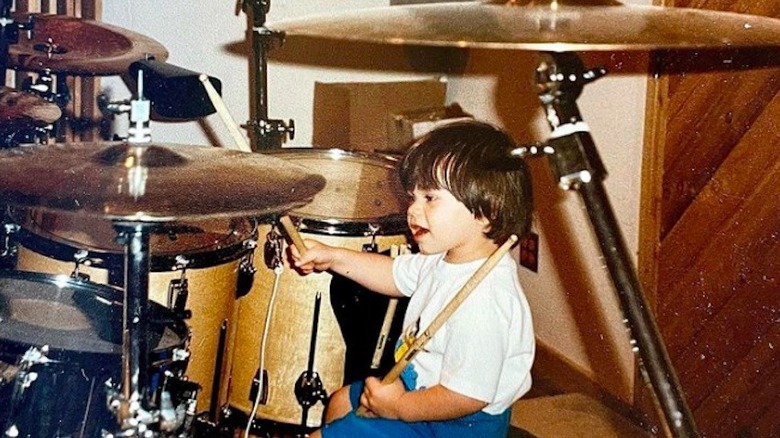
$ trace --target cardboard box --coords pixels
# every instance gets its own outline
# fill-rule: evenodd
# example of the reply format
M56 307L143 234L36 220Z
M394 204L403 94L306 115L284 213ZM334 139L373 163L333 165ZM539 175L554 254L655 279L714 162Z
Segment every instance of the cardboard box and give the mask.
M457 104L452 104L445 107L440 107L409 111L391 115L388 125L388 146L391 151L398 151L403 152L413 140L425 134L435 128L443 124L459 120L463 120L473 118L473 116L463 111L461 107Z
M419 81L344 83L315 83L313 126L313 148L339 148L351 150L390 152L401 152L402 145L396 144L394 115L419 110L444 107L446 95L446 83L435 79Z

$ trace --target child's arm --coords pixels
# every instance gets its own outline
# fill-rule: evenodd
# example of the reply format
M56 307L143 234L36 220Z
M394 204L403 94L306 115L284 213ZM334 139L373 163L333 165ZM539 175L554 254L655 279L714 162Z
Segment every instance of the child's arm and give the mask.
M406 422L423 421L439 421L457 418L477 412L487 406L486 402L471 398L448 389L441 385L437 385L424 389L412 391L406 391L400 379L384 386L378 379L371 377L365 381L365 388L360 400L362 405L378 416L390 419L399 419Z
M330 246L311 240L306 240L307 252L302 257L295 246L291 245L291 253L295 267L305 274L317 271L324 271L329 270L356 282L370 290L386 295L396 297L404 297L396 287L393 277L392 268L393 260L389 256L368 252L362 252L349 249Z

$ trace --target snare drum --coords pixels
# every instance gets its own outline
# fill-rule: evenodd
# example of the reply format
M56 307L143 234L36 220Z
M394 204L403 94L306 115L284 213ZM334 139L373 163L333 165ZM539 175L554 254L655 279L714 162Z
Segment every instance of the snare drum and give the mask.
M190 359L186 374L188 378L200 384L202 389L198 397L198 411L206 411L216 402L215 408L224 403L226 388L216 388L214 384L224 380L223 376L229 370L229 355L226 350L232 343L235 303L240 282L251 284L251 280L242 280L241 272L245 257L250 257L254 227L247 219L238 219L166 224L150 236L151 268L149 283L149 299L174 309L178 296L186 297L186 309L192 313L187 322L191 330ZM79 273L88 275L91 281L104 284L120 285L123 281L124 249L115 242L116 234L110 221L72 215L61 215L35 210L12 210L11 215L21 228L14 234L17 242L17 269L55 274L70 274L76 265L76 258L85 262L78 267Z
M100 438L102 430L116 430L117 420L107 407L106 382L121 383L122 357L122 290L62 276L8 271L0 274L0 367L3 371L0 381L0 425L3 435L33 438L69 437L78 438ZM187 326L171 312L159 304L150 302L148 340L150 348L149 394L159 391L166 373L180 376L186 365L177 351L186 350Z
M256 419L311 428L321 426L326 398L343 384L346 366L345 353L347 349L344 328L364 315L342 315L350 304L360 300L353 287L327 273L318 273L302 276L290 268L285 255L284 268L278 276L271 267L259 265L251 292L239 300L239 311L228 397L230 406L248 415L252 412L258 389L257 379L262 375L265 382L264 395L257 406ZM376 251L387 251L393 245L406 246L405 194L396 175L396 160L387 156L337 150L285 149L272 154L322 174L328 182L311 203L289 214L299 224L302 236L336 246L362 250L374 245ZM266 224L258 230L259 243L255 260L265 260L264 247L274 249L276 231ZM384 299L380 314L374 318L375 327L361 327L359 335L369 339L369 357L376 343L387 304L387 298ZM264 329L272 296L275 301L267 333ZM261 353L264 355L264 373L259 373Z

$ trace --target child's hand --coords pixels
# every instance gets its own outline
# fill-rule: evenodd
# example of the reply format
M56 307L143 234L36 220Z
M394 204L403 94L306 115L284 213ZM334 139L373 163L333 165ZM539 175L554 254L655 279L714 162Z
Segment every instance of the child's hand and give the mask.
M290 254L293 265L299 272L305 275L316 271L317 272L328 270L333 262L334 256L334 248L312 240L305 240L306 250L306 254L302 256L294 244L290 245Z
M400 399L407 392L400 379L388 384L382 384L380 380L374 377L370 377L365 380L364 392L361 395L360 404L379 417L390 419L399 419Z

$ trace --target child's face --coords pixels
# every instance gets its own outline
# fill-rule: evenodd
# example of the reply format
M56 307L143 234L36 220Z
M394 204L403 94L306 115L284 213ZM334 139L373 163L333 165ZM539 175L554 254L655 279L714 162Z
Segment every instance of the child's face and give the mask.
M423 190L416 188L412 193L407 215L408 224L421 253L428 254L447 253L445 258L448 262L457 263L465 262L487 257L495 248L495 243L483 235L489 224L487 220L483 218L477 219L462 202L458 201L448 190L442 189Z

